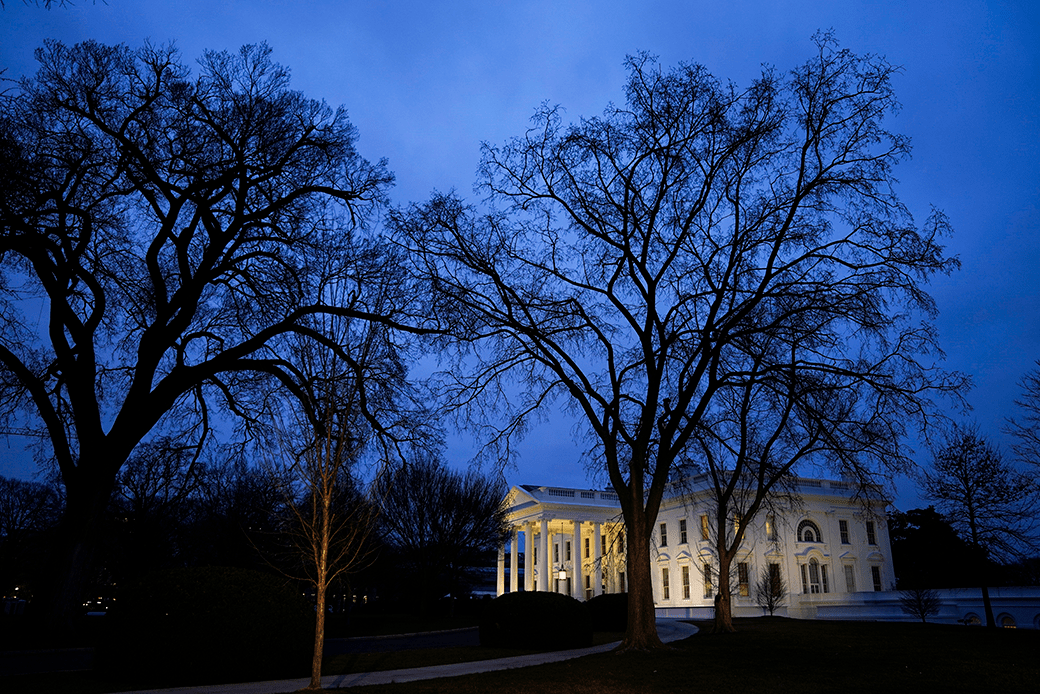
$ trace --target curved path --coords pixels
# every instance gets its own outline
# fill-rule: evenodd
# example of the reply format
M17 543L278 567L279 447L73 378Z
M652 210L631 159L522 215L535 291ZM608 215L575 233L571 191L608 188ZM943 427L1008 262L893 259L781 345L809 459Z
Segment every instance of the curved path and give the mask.
M491 671L525 667L561 661L610 650L617 646L618 642L574 650L541 653L498 659L416 668L365 673L356 673L322 677L323 688L339 688L421 680L465 675ZM281 694L298 691L309 685L309 677L300 679L154 690L148 690L139 694ZM696 633L697 627L675 619L658 619L657 624L659 636L666 643L683 639Z

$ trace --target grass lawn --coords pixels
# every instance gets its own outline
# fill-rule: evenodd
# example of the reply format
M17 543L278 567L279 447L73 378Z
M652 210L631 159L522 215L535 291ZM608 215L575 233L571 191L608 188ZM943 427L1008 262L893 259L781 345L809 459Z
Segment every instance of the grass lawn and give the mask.
M607 653L543 666L446 679L364 688L366 692L533 692L713 692L743 694L788 692L839 692L843 694L893 692L1037 692L1040 681L1040 632L1033 630L999 630L928 624L804 621L775 618L736 620L738 634L708 635L709 624L698 624L703 632L675 645L669 653L617 655ZM403 668L518 655L521 651L473 648L446 648L330 657L325 674ZM93 694L157 686L153 683L107 680L87 672L1 678L0 690L8 694ZM618 634L598 634L598 642L614 641Z
M1040 632L1033 630L999 630L928 624L804 621L775 618L736 620L738 634L712 635L704 632L710 625L698 624L703 632L675 645L669 653L618 656L607 653L544 666L447 679L365 688L366 692L422 693L433 692L548 692L607 693L712 692L742 694L789 692L839 692L843 694L893 692L1037 692L1040 685Z

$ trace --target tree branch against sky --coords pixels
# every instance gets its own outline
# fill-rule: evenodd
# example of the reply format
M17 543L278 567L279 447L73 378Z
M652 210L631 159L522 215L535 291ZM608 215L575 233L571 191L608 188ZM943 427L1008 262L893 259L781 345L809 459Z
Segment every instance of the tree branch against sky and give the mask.
M889 81L897 69L880 58L842 51L830 35L817 35L815 56L787 75L769 68L745 90L719 81L695 64L664 70L646 54L629 58L625 105L608 107L602 116L566 126L557 107L539 108L527 133L500 146L485 145L480 183L493 208L481 214L454 196L438 196L395 217L399 240L416 255L417 269L440 297L442 317L454 310L459 363L443 385L449 401L480 423L493 408L500 414L497 445L524 431L530 417L561 396L585 427L591 459L619 494L628 534L629 626L622 649L658 648L650 578L650 539L668 481L678 463L699 458L699 439L710 425L728 417L742 427L751 424L751 413L731 409L748 392L753 406L783 425L742 439L758 453L772 435L824 444L812 460L859 476L911 465L904 437L924 430L934 415L932 397L958 393L967 380L936 367L942 356L931 324L936 308L923 287L929 277L955 269L939 242L950 230L942 214L934 211L919 228L894 192L893 167L910 152L907 140L886 130L882 121L898 107ZM731 470L738 460L723 446L716 470ZM519 383L523 392L508 399L507 382Z
M135 447L158 427L196 447L206 443L214 414L231 415L248 434L284 395L309 404L308 384L284 347L292 338L332 345L309 318L330 313L390 326L413 301L394 260L363 230L371 214L382 205L392 179L383 162L369 163L354 150L357 134L344 112L290 90L288 71L271 61L267 46L247 46L237 53L206 52L193 77L172 47L147 45L137 50L88 42L70 47L52 41L38 51L39 72L2 95L0 117L5 184L0 196L0 258L2 262L0 337L1 415L30 417L30 427L44 434L68 492L56 613L66 618L75 611L96 523L109 499L117 472ZM325 290L331 282L347 286L344 305L329 304Z

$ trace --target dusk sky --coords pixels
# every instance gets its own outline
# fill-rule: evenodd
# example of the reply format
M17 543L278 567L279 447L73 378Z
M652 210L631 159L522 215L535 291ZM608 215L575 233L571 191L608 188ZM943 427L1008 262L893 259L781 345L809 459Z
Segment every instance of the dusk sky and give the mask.
M913 159L897 167L898 193L920 223L934 206L946 212L956 232L947 249L962 260L963 269L930 285L940 311L937 323L947 357L945 368L970 373L975 381L968 421L1006 448L1001 429L1019 393L1018 382L1040 356L1040 2L873 0L854 2L705 1L571 2L564 0L513 2L185 0L110 0L105 4L79 0L74 7L47 9L8 0L0 13L0 67L10 79L36 71L33 51L47 39L128 44L174 42L189 65L206 49L235 50L244 44L268 42L275 60L291 69L294 88L334 106L344 104L360 134L359 149L369 159L387 158L397 178L392 201L400 205L425 199L434 190L454 190L471 198L481 142L498 143L523 133L535 108L542 102L563 105L569 118L600 115L609 102L623 102L624 56L640 51L657 54L665 67L682 61L701 63L717 77L746 87L766 63L786 72L811 57L813 32L832 29L843 48L881 55L904 69L893 84L904 109L887 127L913 139ZM553 417L553 422L532 429L517 468L507 471L507 482L584 487L604 485L604 479L587 479L565 418ZM35 472L18 437L0 438L0 475L31 478ZM472 452L465 437L453 437L448 453L451 463L464 466ZM902 511L922 504L905 482L895 502ZM922 448L917 459L926 463L930 455Z

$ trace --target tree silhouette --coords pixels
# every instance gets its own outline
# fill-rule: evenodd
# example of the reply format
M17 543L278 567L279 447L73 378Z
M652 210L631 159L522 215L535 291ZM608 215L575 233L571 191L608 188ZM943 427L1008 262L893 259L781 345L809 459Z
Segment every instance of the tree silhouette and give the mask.
M42 456L55 461L67 491L62 547L56 554L53 617L65 621L77 612L84 578L96 540L97 522L108 502L118 472L135 448L156 430L200 452L211 432L213 416L231 416L242 436L257 436L264 416L283 395L307 404L316 402L287 345L293 338L334 345L307 321L312 315L335 314L388 324L412 300L394 258L364 230L370 213L382 204L392 177L383 163L369 163L353 148L358 135L344 112L290 90L288 70L272 62L267 46L246 46L237 53L205 52L194 77L172 47L148 45L136 50L89 41L70 47L51 41L36 52L40 70L0 97L0 155L4 162L0 195L0 415L24 415L49 444ZM344 303L333 306L326 290L330 283L347 286Z
M902 438L934 416L931 397L956 390L965 379L936 369L937 341L929 320L936 308L922 286L929 276L955 268L938 242L949 226L937 212L920 229L893 191L893 166L910 152L907 140L884 129L884 118L898 107L889 81L897 69L876 56L857 56L819 34L816 55L787 75L768 68L746 90L718 81L701 66L685 64L665 71L648 55L629 57L625 103L568 126L557 108L542 106L526 135L484 150L480 182L492 208L481 213L453 195L439 195L394 217L399 237L439 301L436 315L451 322L458 360L443 382L446 399L478 427L492 427L489 443L507 458L514 437L525 432L533 416L561 397L587 434L590 467L605 474L618 494L627 531L628 630L621 650L658 648L650 573L650 542L666 485L681 465L706 465L721 490L757 469L778 471L795 464L824 463L866 485L885 480L884 472L913 465ZM725 421L733 426L713 438L714 426ZM719 454L704 461L705 445Z

